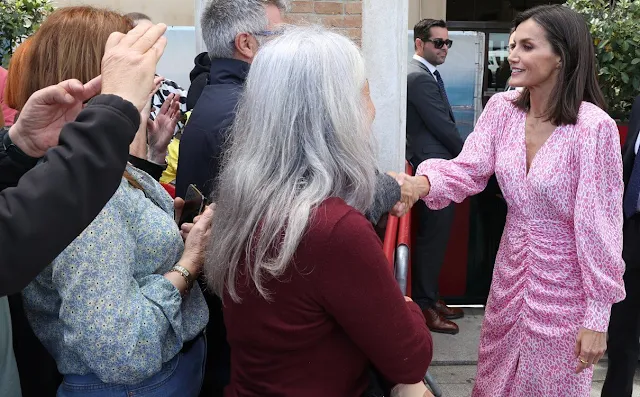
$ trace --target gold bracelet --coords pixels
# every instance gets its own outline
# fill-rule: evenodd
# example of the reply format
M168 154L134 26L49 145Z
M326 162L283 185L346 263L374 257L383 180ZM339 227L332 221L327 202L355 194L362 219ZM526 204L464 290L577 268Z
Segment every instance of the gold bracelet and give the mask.
M193 280L191 279L191 275L189 271L185 268L179 265L176 265L169 270L169 272L175 272L180 274L184 279L186 283L186 289L185 293L189 291L191 288L193 284Z

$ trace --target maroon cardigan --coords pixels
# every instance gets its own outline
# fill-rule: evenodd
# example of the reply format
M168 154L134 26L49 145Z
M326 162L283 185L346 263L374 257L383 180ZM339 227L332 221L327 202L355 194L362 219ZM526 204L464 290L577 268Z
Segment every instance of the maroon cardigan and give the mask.
M416 383L422 379L432 358L432 340L421 311L413 302L405 302L382 250L381 242L364 216L338 198L330 198L319 206L288 270L280 280L267 281L266 286L273 296L270 303L246 285L246 280L239 271L238 285L242 303L235 303L225 294L224 316L231 350L231 381L225 392L226 397L262 396L300 397L359 397L369 384L368 371L371 363L392 383Z

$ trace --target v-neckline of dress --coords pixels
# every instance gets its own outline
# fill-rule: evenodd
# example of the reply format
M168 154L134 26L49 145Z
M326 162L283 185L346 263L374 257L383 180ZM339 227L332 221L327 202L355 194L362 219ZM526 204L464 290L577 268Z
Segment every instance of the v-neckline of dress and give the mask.
M549 144L549 143L554 137L561 128L561 125L555 127L553 131L545 141L540 147L533 157L530 166L528 163L527 157L526 134L526 125L527 113L522 111L523 122L521 123L522 129L521 133L522 137L522 145L524 152L524 167L525 179L529 179L537 159L542 154Z

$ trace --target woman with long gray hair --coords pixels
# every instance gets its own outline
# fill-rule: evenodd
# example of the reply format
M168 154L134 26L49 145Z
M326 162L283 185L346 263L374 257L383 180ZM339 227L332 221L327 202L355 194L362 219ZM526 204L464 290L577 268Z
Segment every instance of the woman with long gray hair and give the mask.
M375 158L371 124L376 111L369 96L364 63L357 47L346 38L318 27L291 28L263 47L252 65L233 128L230 145L215 197L218 215L212 225L213 240L207 256L206 271L210 286L223 298L225 320L231 351L231 381L225 396L360 396L369 384L368 370L371 363L393 384L421 382L432 356L432 340L419 307L402 295L387 264L378 238L363 213L372 203L375 186Z

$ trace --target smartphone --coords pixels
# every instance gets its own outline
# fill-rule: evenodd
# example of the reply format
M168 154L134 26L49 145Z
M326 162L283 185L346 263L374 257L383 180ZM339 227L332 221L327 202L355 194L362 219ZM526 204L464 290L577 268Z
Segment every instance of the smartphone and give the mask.
M206 199L204 195L197 189L195 185L192 184L188 186L184 199L185 203L178 224L179 228L183 223L192 223L195 217L202 213L206 204Z

